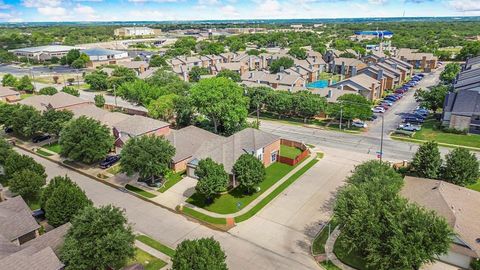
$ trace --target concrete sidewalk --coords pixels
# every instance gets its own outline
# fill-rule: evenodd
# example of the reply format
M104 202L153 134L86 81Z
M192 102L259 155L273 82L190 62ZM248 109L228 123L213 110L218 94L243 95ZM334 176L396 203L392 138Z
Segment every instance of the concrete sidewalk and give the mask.
M187 203L184 205L197 211L204 214L208 215L212 217L223 218L231 218L239 216L248 212L266 197L275 190L275 189L286 181L294 174L305 166L311 161L317 158L316 156L316 152L311 152L311 155L306 159L298 166L288 173L260 195L252 201L245 207L239 211L234 213L228 214L221 214L209 211L191 204Z

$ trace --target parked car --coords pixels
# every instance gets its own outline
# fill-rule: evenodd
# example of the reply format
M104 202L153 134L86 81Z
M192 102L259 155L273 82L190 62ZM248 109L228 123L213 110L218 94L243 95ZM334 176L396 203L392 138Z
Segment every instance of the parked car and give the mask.
M118 155L113 155L111 156L107 156L105 159L105 160L100 163L100 168L105 169L110 167L120 160L120 156Z
M5 133L12 133L13 132L13 128L9 127L6 127L4 130Z
M405 118L404 119L404 123L409 123L416 124L423 123L424 121L423 119L415 117L407 117Z
M407 124L401 124L399 125L399 129L409 131L420 131L421 129L421 127L420 126L409 123L405 123Z
M373 121L378 118L375 114L371 114L373 115L367 120Z
M49 139L51 138L51 136L47 134L42 134L44 135L39 135L32 138L32 142L34 143L38 143Z
M367 128L368 126L365 122L359 121L353 121L352 124L352 126L360 128Z
M371 110L375 113L384 113L385 111L386 110L382 107L376 107Z
M382 100L381 103L384 103L388 105L388 106L392 106L393 104L393 102L388 100Z

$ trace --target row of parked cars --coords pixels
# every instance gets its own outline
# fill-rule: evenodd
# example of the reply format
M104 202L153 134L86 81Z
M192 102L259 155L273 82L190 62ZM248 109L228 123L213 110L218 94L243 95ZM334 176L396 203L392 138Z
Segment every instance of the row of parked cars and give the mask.
M413 112L404 114L402 117L403 119L403 124L399 125L398 129L413 132L422 130L421 129L421 124L423 124L426 118L429 114L428 110L424 108L418 107Z
M396 89L394 93L386 96L378 105L371 109L375 113L383 113L387 111L394 103L402 98L404 94L417 85L423 79L424 75L425 74L416 74L407 82L400 87L401 88Z

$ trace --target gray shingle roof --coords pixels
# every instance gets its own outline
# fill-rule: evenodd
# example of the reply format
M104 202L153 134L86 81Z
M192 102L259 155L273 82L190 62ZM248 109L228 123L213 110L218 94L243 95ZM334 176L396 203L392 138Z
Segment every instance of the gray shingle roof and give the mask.
M0 97L9 96L20 95L20 93L16 91L9 87L5 87L0 85Z
M452 114L466 116L470 116L480 113L480 87L478 88L458 91L456 94L452 110Z
M1 269L16 270L58 270L64 267L63 263L61 262L50 247L47 247L43 249L38 251L33 247L29 247L17 252L12 254L0 260L0 265Z
M45 248L50 247L55 253L55 254L59 255L59 250L64 241L64 238L68 231L71 226L71 223L66 223L38 237L23 244L22 247L33 247L37 250L41 250Z
M113 125L118 131L124 133L128 134L132 136L138 136L170 125L168 123L151 118L137 115L133 115Z
M40 111L43 111L50 107L54 109L59 109L76 105L92 103L91 101L88 101L72 95L63 92L59 92L51 96L45 95L38 95L29 97L24 99L19 102L20 104L29 105Z
M36 230L40 227L33 217L30 209L25 202L21 196L15 197L0 203L0 233L6 240L12 241L26 234Z
M175 148L176 152L172 162L176 162L175 163L185 159L193 156L200 149L202 145L215 141L223 139L223 137L210 132L200 128L193 126L189 126L178 130L172 130L166 137Z

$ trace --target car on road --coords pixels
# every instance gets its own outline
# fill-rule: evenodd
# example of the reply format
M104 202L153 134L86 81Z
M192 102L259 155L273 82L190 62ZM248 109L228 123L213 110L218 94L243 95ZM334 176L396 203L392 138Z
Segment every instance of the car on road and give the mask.
M41 134L43 135L39 135L32 138L32 142L34 143L38 143L49 139L51 138L51 136L47 134Z
M407 124L400 124L398 128L399 129L407 131L420 131L421 129L421 127L420 126L409 123L405 123Z
M360 128L367 128L368 126L365 122L359 121L353 121L352 124L352 126Z
M384 113L385 111L386 110L382 107L374 107L376 108L372 108L372 111L375 113Z
M100 168L105 169L109 168L110 167L120 160L120 155L110 155L112 156L107 156L100 164Z

